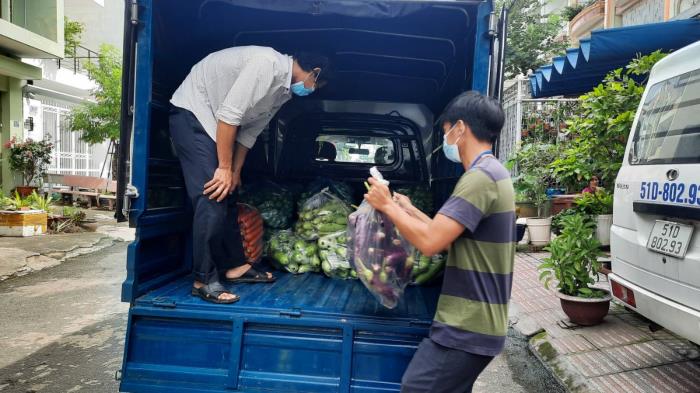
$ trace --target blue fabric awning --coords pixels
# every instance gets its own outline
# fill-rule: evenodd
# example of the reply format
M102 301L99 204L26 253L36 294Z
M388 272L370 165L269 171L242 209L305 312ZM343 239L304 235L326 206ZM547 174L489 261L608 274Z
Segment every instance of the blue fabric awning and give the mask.
M568 48L565 55L553 58L553 63L541 67L529 77L533 97L537 98L561 95L579 95L587 92L600 83L608 72L626 65L639 54L645 55L657 50L670 51L678 49L700 40L700 19L687 19L666 22L598 30L592 31L590 39L580 40L580 48Z

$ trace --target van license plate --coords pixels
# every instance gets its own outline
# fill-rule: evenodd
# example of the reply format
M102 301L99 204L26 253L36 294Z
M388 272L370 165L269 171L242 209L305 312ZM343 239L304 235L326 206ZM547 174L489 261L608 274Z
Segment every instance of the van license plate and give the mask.
M660 220L656 220L647 243L647 248L655 252L680 258L684 258L687 251L688 245L691 239L694 228L693 226L674 222Z

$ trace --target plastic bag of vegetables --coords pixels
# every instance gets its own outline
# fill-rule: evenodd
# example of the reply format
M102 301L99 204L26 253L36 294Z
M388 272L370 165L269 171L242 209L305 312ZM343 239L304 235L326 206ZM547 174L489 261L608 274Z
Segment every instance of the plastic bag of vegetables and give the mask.
M305 191L300 196L298 203L298 210L302 210L303 206L306 204L307 200L313 197L324 189L339 198L347 204L351 204L353 201L352 194L353 196L352 188L347 183L324 178L319 178L308 184Z
M299 213L299 219L296 224L295 229L296 234L307 240L315 240L322 236L347 229L347 217L351 211L347 204L327 189L324 189L313 196L306 201Z
M308 242L295 235L289 230L283 230L273 235L268 243L268 254L277 265L277 267L288 271L294 274L299 274L309 272L318 272L321 268L321 262L318 256L318 247L316 242Z
M367 201L363 201L359 208L349 216L348 225L348 243L349 259L359 278L381 304L388 308L395 308L406 286L411 280L414 261L412 254L412 247L400 234L398 230L386 215L374 209ZM374 167L369 170L372 176L388 185L377 169Z
M264 181L244 188L241 193L241 201L254 206L259 210L265 224L268 228L283 229L291 227L294 211L294 194L284 187L270 181Z
M346 237L346 231L340 231L319 238L318 243L322 269L328 277L342 279L357 278L355 270L351 267L347 256Z
M264 232L263 221L258 211L253 207L247 204L237 203L238 213L238 222L244 249L244 253L246 258L249 263L255 263L259 262L263 254L263 236Z

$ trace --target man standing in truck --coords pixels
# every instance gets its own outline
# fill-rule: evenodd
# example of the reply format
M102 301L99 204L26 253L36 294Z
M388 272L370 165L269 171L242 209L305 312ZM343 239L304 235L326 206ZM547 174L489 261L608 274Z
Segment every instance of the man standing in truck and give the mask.
M175 92L171 100L172 108L169 121L171 138L181 164L188 195L193 207L193 270L195 279L191 294L213 303L232 303L240 299L221 284L222 280L233 282L274 282L274 277L269 273L261 273L246 263L238 224L237 199L234 192L241 183L241 172L248 152L281 106L295 95L307 96L322 85L328 73L329 58L317 54L303 52L291 57L266 47L246 46L225 49L211 54L193 66L189 74Z
M404 237L424 254L429 256L447 249L449 254L442 289L430 334L420 345L402 379L402 393L423 392L427 393L470 392L475 381L491 360L503 350L508 326L508 302L510 297L515 249L515 216L514 193L509 173L493 155L491 141L497 137L504 123L504 116L501 106L496 100L473 91L458 96L449 103L440 119L444 133L442 149L447 159L463 166L465 171L459 180L452 194L433 219L414 207L406 196L395 194L393 198L388 188L372 178L368 179L372 186L365 198L373 207L387 215L394 223Z

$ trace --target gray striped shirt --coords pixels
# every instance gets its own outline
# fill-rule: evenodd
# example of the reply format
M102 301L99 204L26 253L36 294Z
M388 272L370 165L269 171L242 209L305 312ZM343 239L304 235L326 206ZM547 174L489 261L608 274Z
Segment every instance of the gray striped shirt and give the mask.
M292 58L267 47L243 46L225 49L211 54L193 66L189 74L173 95L170 102L174 105L192 112L212 139L216 141L217 120L233 125L239 126L237 142L251 149L258 136L266 127L271 119L283 104L291 98Z

